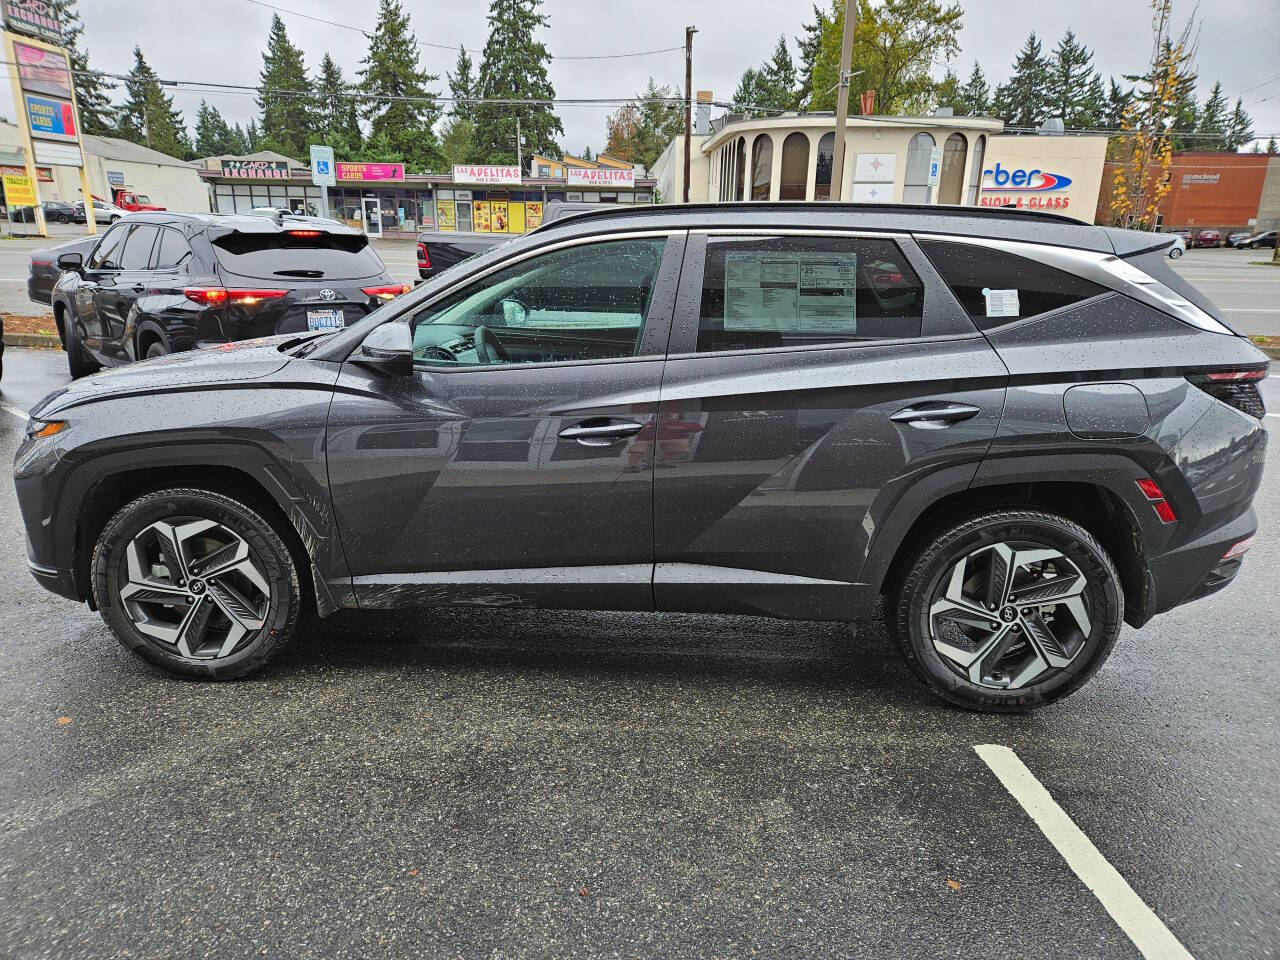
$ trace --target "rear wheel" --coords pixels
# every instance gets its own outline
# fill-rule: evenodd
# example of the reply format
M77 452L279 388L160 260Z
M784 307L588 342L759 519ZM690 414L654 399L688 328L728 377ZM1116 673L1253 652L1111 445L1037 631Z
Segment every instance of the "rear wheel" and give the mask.
M179 488L150 493L126 505L112 518L99 539L93 557L93 593L104 620L123 647L170 674L199 679L231 679L261 668L285 646L296 630L302 603L296 564L275 525L246 504L222 494L199 489Z
M148 345L145 354L145 359L151 359L167 355L169 352L162 341L157 340Z
M1114 645L1123 617L1123 596L1114 564L1097 540L1078 525L1062 517L1036 511L1004 510L984 514L946 527L924 544L910 561L890 609L895 622L891 632L911 669L939 697L958 706L994 712L1024 711L1056 701L1077 689L1100 667Z

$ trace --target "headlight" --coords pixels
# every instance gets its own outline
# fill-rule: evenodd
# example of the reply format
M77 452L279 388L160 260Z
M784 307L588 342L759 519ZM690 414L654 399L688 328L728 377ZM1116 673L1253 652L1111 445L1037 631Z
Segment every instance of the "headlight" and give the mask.
M58 420L52 420L46 421L29 418L26 429L26 435L31 438L36 439L50 437L66 429L68 425L66 421Z

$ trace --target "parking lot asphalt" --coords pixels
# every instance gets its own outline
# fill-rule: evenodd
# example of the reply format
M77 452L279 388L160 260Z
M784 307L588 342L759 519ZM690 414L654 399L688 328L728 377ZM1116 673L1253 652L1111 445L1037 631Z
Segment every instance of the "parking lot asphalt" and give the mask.
M1263 532L1237 581L1224 592L1124 632L1099 676L1069 700L1026 717L986 717L943 707L916 685L876 621L847 626L730 617L456 610L380 616L341 614L298 640L270 670L245 681L214 685L168 680L126 654L88 609L42 592L27 573L12 484L0 483L0 948L11 957L550 957L1139 957L1137 949L973 750L980 743L1010 746L1088 838L1195 958L1275 958L1280 877L1280 662L1272 601L1280 562L1280 453L1273 443L1258 505ZM66 378L62 353L9 350L0 402L21 410ZM0 458L12 458L22 419L0 408ZM1280 412L1280 378L1264 385L1271 410Z

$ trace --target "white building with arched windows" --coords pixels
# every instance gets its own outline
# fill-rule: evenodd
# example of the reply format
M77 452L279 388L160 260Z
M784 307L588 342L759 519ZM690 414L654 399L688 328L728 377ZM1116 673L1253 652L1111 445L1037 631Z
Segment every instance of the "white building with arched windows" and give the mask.
M920 116L850 116L847 125L841 200L864 203L950 204L984 206L1009 204L1052 210L1091 222L1100 184L1106 137L1072 136L1002 136L1003 122L999 119L944 115ZM704 112L699 118L701 130L691 138L690 202L775 201L818 201L830 199L833 175L835 117L829 113L756 117L728 114L711 122ZM682 200L683 137L676 137L650 169L662 203ZM936 150L940 164L936 183L930 183L930 168Z

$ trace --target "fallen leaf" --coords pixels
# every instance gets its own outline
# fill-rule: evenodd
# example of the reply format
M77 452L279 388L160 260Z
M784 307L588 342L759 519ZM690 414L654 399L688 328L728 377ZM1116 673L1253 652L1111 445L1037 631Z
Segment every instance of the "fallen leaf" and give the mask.
M588 889L584 886L579 888L579 895L582 897L588 897L589 893Z
M70 716L59 716L56 720L56 724L59 726L65 726L70 724L73 722L73 718Z
M415 868L409 870L408 873L409 876L417 876L419 871Z
M961 884L958 882L948 878L946 882L949 888L954 891L957 891L961 889Z

